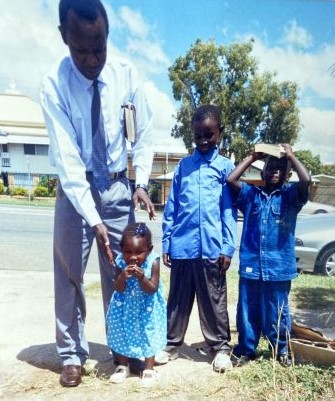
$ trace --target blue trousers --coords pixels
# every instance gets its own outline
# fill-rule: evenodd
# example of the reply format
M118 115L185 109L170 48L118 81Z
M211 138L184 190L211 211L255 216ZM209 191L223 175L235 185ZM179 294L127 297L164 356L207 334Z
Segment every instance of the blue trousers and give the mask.
M54 278L55 300L56 330L56 340L57 350L62 360L63 365L73 364L78 365L83 365L89 356L89 348L84 332L84 328L86 316L86 307L84 287L84 275L91 249L95 236L94 231L76 210L66 196L59 182L57 190L54 225ZM131 190L127 177L122 177L111 181L110 189L100 192L96 189L91 177L87 177L91 185L91 191L98 211L109 232L110 242L115 256L120 250L119 244L122 232L127 224L135 221ZM113 290L114 271L103 253L98 247L98 253L104 309L106 313Z
M237 310L237 317L238 343L234 351L236 356L247 355L254 358L261 334L268 340L276 355L286 354L288 351L288 343L291 327L291 323L288 300L291 285L291 281L267 281L247 279L240 276L239 285L239 294Z

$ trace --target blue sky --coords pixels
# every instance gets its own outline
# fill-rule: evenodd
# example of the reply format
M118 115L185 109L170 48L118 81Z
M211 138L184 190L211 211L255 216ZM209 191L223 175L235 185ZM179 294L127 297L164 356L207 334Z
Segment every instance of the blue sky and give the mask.
M255 41L253 55L257 58L260 71L277 72L277 81L288 80L296 81L299 86L299 104L302 127L299 140L295 145L295 149L310 149L314 155L319 154L323 163L335 163L334 141L335 119L335 77L331 76L329 68L335 61L335 1L309 0L190 0L134 0L130 1L104 0L110 20L110 53L116 53L131 59L139 70L154 113L154 141L157 150L180 149L182 145L170 137L176 105L173 99L171 85L167 75L167 69L179 55L184 55L197 38L207 40L211 38L218 44L230 44L236 42L244 42L253 37ZM66 50L60 39L57 29L58 19L57 10L58 0L12 0L1 4L0 50L2 55L0 66L0 92L6 91L10 82L15 82L16 90L38 100L38 91L42 76Z

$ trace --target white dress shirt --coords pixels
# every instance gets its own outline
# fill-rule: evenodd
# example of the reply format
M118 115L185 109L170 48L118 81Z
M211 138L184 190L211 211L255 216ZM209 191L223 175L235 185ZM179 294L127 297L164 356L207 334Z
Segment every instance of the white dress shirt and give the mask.
M86 171L92 171L91 157L92 150L91 107L93 91L93 81L86 79L78 70L68 55L44 78L41 93L41 102L50 140L49 156L50 164L56 167L61 184L64 191L76 209L92 227L102 222L94 203L86 177ZM153 153L151 142L151 125L152 115L143 92L140 88L135 69L129 62L113 55L106 63L98 79L101 98L101 108L103 124L106 136L107 156L108 167L110 172L119 172L127 168L127 145L124 133L123 109L120 107L130 102L135 105L137 121L137 141L131 146L132 152L132 161L135 172L136 184L147 184L152 166Z

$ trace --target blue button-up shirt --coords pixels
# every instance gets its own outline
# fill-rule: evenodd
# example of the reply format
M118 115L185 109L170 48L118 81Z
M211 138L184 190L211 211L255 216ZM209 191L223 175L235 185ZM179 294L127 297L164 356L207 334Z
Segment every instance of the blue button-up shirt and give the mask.
M284 185L270 194L267 194L259 187L243 183L237 201L237 205L244 215L244 220L240 248L240 275L245 278L278 281L291 280L297 276L297 271L294 245L295 247L295 231L297 216L303 205L307 201L308 193L306 191L306 199L302 202L298 197L298 183L293 183Z
M229 189L225 181L227 176L235 166L229 159L219 155L217 147L210 152L203 154L196 149L193 154L182 159L176 168L173 181L163 216L163 232L162 245L163 253L168 253L173 259L193 259L197 258L210 259L218 258L221 254L232 257L235 249L237 226L236 209L233 204Z

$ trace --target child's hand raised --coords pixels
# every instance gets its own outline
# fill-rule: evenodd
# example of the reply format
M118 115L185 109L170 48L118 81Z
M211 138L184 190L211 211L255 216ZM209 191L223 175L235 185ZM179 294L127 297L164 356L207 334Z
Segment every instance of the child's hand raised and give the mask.
M128 279L134 275L134 269L135 265L127 265L122 272L122 275L123 273L125 279Z
M144 275L144 270L138 266L136 265L134 265L133 268L133 274L137 279L141 281L142 279L143 281Z

